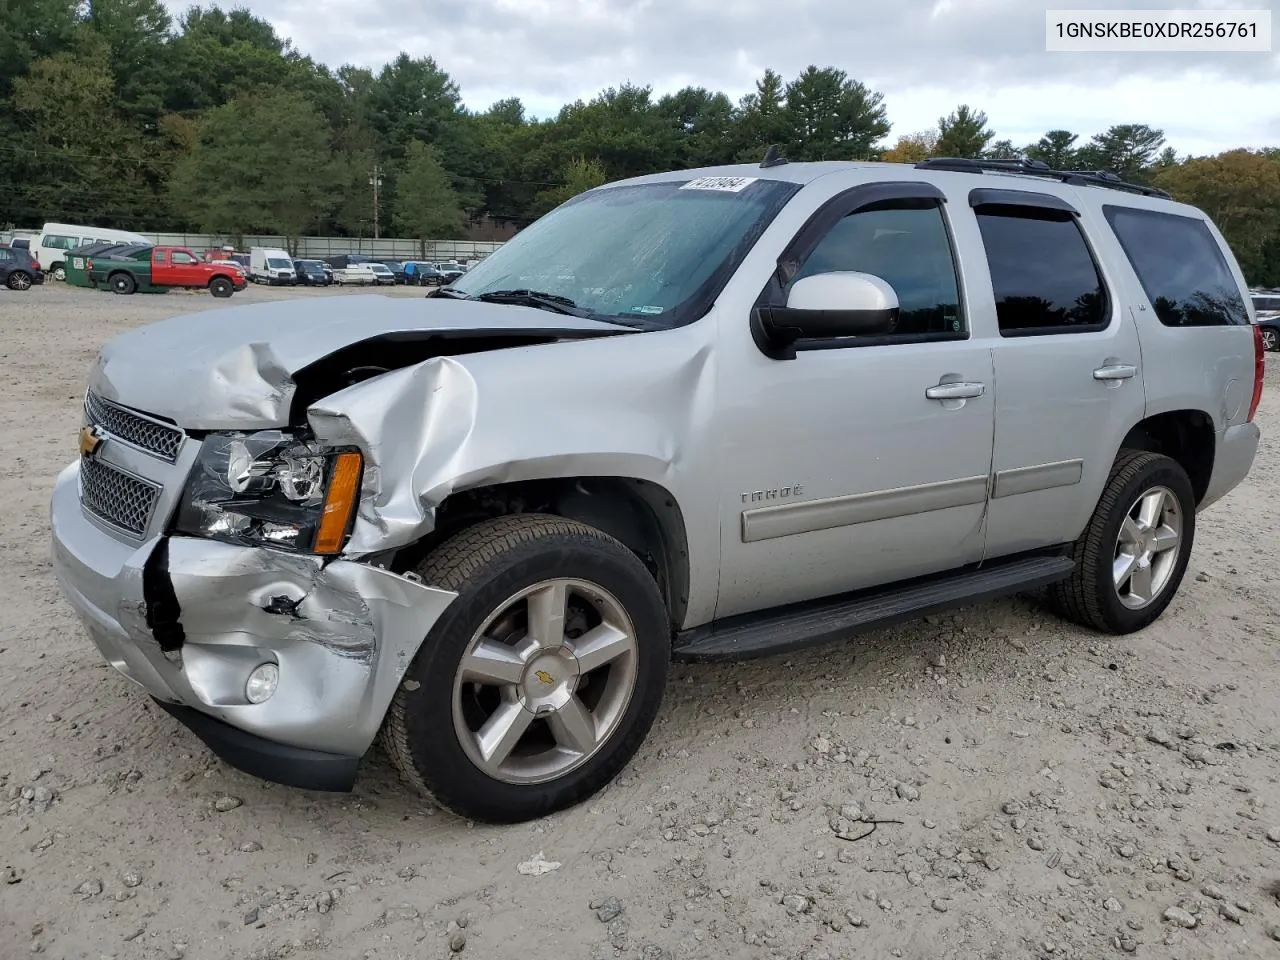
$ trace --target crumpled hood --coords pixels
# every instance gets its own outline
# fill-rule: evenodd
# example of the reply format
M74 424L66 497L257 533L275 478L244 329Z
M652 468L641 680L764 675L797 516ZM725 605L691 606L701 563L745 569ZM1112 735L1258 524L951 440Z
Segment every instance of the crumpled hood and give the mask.
M442 335L509 339L521 335L577 338L627 333L622 327L533 308L433 297L412 299L367 295L308 298L232 307L184 315L138 328L115 338L102 349L90 376L90 389L104 397L196 430L257 429L287 425L295 387L294 374L346 346L382 336L411 342Z

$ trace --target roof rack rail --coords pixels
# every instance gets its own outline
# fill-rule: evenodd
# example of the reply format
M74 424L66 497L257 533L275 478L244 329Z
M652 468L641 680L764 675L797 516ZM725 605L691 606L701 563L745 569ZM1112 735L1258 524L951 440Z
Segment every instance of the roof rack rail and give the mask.
M1164 199L1173 199L1170 194L1160 189L1122 180L1115 174L1107 171L1055 170L1042 161L1024 158L1005 160L956 157L934 157L915 163L915 168L975 173L994 172L1018 174L1052 178L1071 185L1086 185L1099 186Z

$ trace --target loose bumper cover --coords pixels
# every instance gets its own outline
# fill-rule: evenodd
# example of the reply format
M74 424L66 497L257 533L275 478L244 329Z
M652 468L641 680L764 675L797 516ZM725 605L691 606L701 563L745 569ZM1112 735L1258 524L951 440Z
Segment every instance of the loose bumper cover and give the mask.
M79 463L72 463L58 477L51 502L52 560L60 585L104 659L187 725L227 762L259 777L294 786L328 790L350 790L358 763L377 734L388 705L425 635L456 595L367 563L311 557L190 537L162 535L132 545L110 534L87 517L79 499ZM251 703L245 692L250 673L265 662L278 665L278 687L264 702Z

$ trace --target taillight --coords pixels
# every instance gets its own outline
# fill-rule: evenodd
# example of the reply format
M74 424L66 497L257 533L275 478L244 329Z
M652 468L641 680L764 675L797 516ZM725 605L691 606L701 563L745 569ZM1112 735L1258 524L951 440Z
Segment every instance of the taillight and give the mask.
M33 260L33 269L40 271L42 268L38 260Z
M1256 324L1253 325L1255 356L1255 366L1253 392L1247 420L1251 422L1258 408L1262 395L1266 368L1265 349L1261 327Z
M86 271L92 271L93 267L93 263L92 259L86 258Z

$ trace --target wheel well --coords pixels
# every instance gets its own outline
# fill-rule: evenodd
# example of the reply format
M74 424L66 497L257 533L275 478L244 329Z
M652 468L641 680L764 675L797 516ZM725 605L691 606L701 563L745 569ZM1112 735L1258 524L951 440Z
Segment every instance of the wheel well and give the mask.
M1180 410L1159 414L1142 421L1131 429L1122 443L1122 448L1140 449L1169 456L1180 464L1189 476L1197 503L1202 500L1208 488L1213 469L1215 452L1215 432L1211 417L1206 412L1195 410Z
M674 624L682 624L688 600L689 568L687 536L683 517L675 498L664 488L648 481L617 477L574 477L491 485L453 493L436 508L435 529L423 539L398 551L389 566L398 572L410 570L441 543L470 526L496 516L523 513L545 513L583 522L617 539L637 555L654 576L663 595Z

